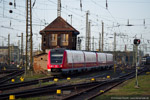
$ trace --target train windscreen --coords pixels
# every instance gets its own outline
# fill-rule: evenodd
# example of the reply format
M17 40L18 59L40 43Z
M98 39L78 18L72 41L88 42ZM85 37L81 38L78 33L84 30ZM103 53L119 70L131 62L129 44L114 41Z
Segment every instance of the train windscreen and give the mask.
M51 64L62 64L63 54L64 53L60 53L52 52L51 55Z

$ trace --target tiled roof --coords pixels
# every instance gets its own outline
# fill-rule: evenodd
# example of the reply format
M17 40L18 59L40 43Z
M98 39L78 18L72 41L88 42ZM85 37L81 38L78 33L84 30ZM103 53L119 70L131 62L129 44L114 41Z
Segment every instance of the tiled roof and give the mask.
M79 34L79 32L68 23L61 17L60 16L58 17L51 23L42 30L41 29L40 34L44 33L42 32L51 31L73 31Z

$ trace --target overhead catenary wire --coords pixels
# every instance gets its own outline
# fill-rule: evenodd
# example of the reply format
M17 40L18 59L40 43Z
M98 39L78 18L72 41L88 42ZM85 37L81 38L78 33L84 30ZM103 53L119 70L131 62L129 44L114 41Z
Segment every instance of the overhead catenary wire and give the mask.
M129 28L125 30L131 31L133 32L128 32L134 34L134 31L132 31L132 28L124 26L126 25L123 23L118 23L117 19L118 20L122 20L124 21L127 19L122 19L115 17L114 18L109 14L110 10L106 9L105 5L100 4L99 2L105 2L105 0L104 1L98 0L89 0L83 1L81 0L82 2L82 11L81 13L81 9L79 5L75 6L73 6L69 5L68 6L66 2L65 5L62 5L62 13L67 14L73 14L74 18L73 20L79 20L83 22L85 21L85 11L87 11L83 5L85 6L86 3L90 2L96 5L98 9L102 9L101 8L107 12L104 12L110 15L106 16L102 14L98 14L94 12L92 13L91 11L90 20L92 21L92 25L91 26L98 29L101 26L99 22L100 21L103 20L104 20L105 24L105 28L110 27L112 27L109 29L105 31L109 34L111 34L111 32L118 31L116 32L122 34L120 33L124 32L123 27ZM31 4L34 4L33 11L33 12L35 15L33 18L33 23L34 27L42 26L44 29L44 26L48 25L51 21L51 20L49 21L45 16L45 18L38 16L37 10L44 10L46 12L48 10L56 10L55 6L58 4L55 1L51 0L44 0L44 2L34 0L34 2ZM17 23L15 26L13 22L16 21L18 21L18 23L24 23L25 20L23 20L19 18L20 16L25 17L24 11L20 10L25 8L25 6L19 4L18 2L23 2L21 1L16 1L17 5L16 9L13 9L16 11L13 16L7 16L7 18L5 17L7 19L11 19L12 22L11 22L14 27L13 26L14 30L16 25L17 27ZM148 27L149 24L147 20L149 20L150 18L144 18L142 19L131 19L129 20L141 21L141 23L139 24L134 24L133 28L134 27L141 27L143 24L143 19L145 19L145 27ZM81 23L80 25L76 24L73 25L79 29L84 28L84 25ZM5 10L4 10L6 13L8 9L9 11L7 4L8 2L5 0ZM51 6L54 8L52 9L47 8L49 7L41 8L43 7L40 7L45 5L47 6ZM121 3L123 2L128 3L124 1L109 1L109 3L113 2L117 2ZM72 0L71 2L78 2L80 0ZM98 34L98 30L91 30L91 32L97 31ZM83 32L85 30L81 30L82 34ZM109 23L114 23L114 25L113 25ZM142 3L142 2L135 2L138 3ZM80 11L80 13L76 13L79 11ZM83 26L79 28L78 28L79 26ZM131 3L133 3L132 0ZM1 15L3 14L1 13L0 13ZM148 33L147 30L146 33ZM1 6L2 7L3 9L3 6ZM99 20L98 22L97 19ZM118 26L116 25L119 24ZM69 2L71 1L67 1ZM2 3L0 4L2 5ZM40 6L38 5L42 5ZM65 6L67 5L67 7ZM1 18L3 18L2 16ZM44 21L45 19L45 23ZM34 3L35 2L35 5ZM19 8L21 9L18 9Z

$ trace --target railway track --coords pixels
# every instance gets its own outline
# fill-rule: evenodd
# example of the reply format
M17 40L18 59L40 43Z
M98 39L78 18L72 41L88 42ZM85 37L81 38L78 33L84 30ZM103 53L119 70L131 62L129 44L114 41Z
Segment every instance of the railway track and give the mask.
M38 84L41 82L47 82L53 79L53 77L50 77L46 78L42 78L34 80L27 81L23 82L14 83L2 85L0 85L0 90L2 91L7 90L11 90L12 89L21 87L26 86Z
M6 74L11 73L15 71L17 71L17 69L9 69L1 71L0 70L0 74Z
M0 85L1 85L10 80L11 80L11 79L23 74L24 72L24 70L17 70L13 72L3 76L3 77L0 78Z
M40 84L40 81L42 83L46 82L53 81L54 77L48 77L46 78L42 78L34 80L27 81L15 83L6 84L2 85L0 85L0 90L3 91L15 89L21 87L33 85ZM90 76L90 77L86 75L79 75L78 77L76 76L72 76L72 80L73 79L79 78L89 80L92 78L97 78L101 77L101 78L106 76L106 72L104 75L104 73L102 74L98 75L100 74L94 76ZM60 82L62 80L66 80L66 78L62 77L58 79L60 79ZM112 71L111 69L110 71Z
M61 97L58 99L65 100L90 100L100 95L101 95L106 92L110 90L120 84L127 80L135 77L135 73L134 71L132 72L127 74L119 77L115 79L104 82L89 88L85 88L85 89L78 92L72 94L68 96ZM138 73L139 74L145 71L146 70L143 70Z
M63 99L65 100L74 98L79 99L79 96L85 97L87 98L81 98L84 99L89 99L93 98L98 95L100 95L105 92L114 87L120 84L126 80L130 79L128 78L133 78L135 73L133 72L131 73L129 73L125 75L121 76L117 78L112 79L103 81L99 81L83 83L78 84L68 85L53 84L37 88L27 90L16 92L6 93L0 94L0 98L3 99L8 99L9 95L15 95L16 98L25 98L34 96L47 95L51 95L55 97L57 97L57 99ZM57 96L56 94L56 90L59 89L60 89L64 91L66 90L71 91L71 95L69 96ZM103 90L105 91L100 94L99 94L100 92L98 91ZM139 72L139 74L144 71L146 70L143 70ZM85 94L86 92L86 96L84 96ZM89 94L91 95L89 98ZM93 94L90 93L95 93ZM92 92L93 91L95 92Z

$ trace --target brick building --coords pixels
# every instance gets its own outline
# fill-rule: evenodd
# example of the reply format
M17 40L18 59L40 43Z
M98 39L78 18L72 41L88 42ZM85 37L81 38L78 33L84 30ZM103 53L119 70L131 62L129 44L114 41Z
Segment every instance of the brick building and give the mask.
M46 49L52 49L57 47L69 49L76 50L76 44L77 36L79 33L79 31L78 31L74 28L61 17L60 16L58 17L51 23L42 30L41 29L40 33L42 36L42 49L45 53Z
M0 46L0 63L7 63L8 61L8 47L4 46Z
M76 47L77 35L79 35L79 31L78 31L74 28L61 17L60 16L58 17L51 23L42 30L41 29L40 33L42 36L42 45L41 43L42 49L44 52L40 54L34 56L34 72L37 73L43 73L47 72L47 55L46 51L54 48L61 47L59 48L64 48L74 50L76 50Z

